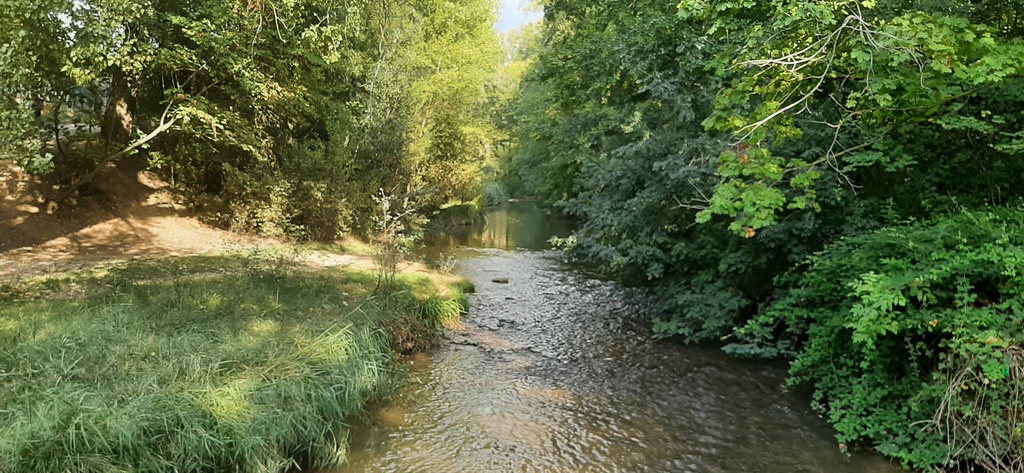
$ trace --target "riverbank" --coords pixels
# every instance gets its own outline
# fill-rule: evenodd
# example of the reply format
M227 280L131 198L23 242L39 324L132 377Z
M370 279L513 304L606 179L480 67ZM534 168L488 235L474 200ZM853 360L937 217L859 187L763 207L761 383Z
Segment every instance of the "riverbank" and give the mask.
M439 326L465 310L465 280L430 272L404 272L398 275L396 289L388 298L373 292L376 274L361 265L320 266L309 261L343 260L345 256L318 252L315 258L281 249L121 262L103 268L61 272L0 284L0 471L15 473L69 471L283 472L298 467L325 467L344 460L349 429L346 422L368 402L384 397L402 381L406 370L397 361L399 352L423 349L437 342Z

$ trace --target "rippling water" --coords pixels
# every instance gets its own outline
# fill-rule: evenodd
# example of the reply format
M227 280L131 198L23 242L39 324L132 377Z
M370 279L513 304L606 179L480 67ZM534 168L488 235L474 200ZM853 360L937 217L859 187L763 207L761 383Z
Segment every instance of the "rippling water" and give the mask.
M375 408L353 439L349 462L340 472L898 472L878 455L855 451L851 460L840 454L828 425L810 412L806 398L783 392L784 365L737 361L712 348L684 347L652 340L641 305L616 285L577 274L562 266L553 252L486 249L462 249L458 271L476 281L478 293L471 298L471 314L452 335L451 343L433 354L410 358L411 383L388 402ZM491 279L508 277L509 284L496 284ZM512 215L513 234L519 221Z

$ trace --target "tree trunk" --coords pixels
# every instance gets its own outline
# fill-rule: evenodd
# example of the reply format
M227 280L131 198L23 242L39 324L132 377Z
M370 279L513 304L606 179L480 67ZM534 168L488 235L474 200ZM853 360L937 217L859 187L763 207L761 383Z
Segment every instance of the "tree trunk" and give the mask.
M55 145L58 157L63 158L65 155L61 142L60 127L60 113L66 97L61 96L53 107L53 130Z
M119 148L131 142L133 127L133 120L136 107L136 91L122 70L118 69L112 75L109 95L106 103L103 121L101 127L101 133L108 148L114 147Z
M48 213L53 213L57 209L59 204L76 192L81 186L89 182L99 174L108 164L113 163L122 158L129 155L134 151L149 142L156 137L170 129L176 123L177 119L173 118L168 121L163 121L158 127L148 134L139 139L126 148L106 158L90 172L77 181L48 204Z

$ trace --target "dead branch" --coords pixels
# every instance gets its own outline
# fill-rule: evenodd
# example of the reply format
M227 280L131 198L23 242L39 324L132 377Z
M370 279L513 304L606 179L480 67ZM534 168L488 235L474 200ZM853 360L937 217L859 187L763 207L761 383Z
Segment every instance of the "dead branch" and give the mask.
M178 118L172 118L171 120L162 122L159 126L149 133L122 150L106 158L97 166L91 171L76 182L48 204L48 209L52 212L65 200L76 192L79 188L93 179L108 165L130 154L140 147L151 141L157 136L171 128L176 122Z

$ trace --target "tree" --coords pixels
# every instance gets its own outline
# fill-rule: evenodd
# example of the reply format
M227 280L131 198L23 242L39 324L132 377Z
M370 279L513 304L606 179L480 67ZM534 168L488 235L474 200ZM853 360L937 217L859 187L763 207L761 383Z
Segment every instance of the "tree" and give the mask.
M719 67L736 78L718 97L715 112L704 122L707 127L736 133L737 145L723 154L719 171L722 178L701 217L703 222L718 214L734 218L732 228L739 233L744 227L761 228L773 223L783 210L813 205L818 193L813 184L825 176L866 195L903 181L911 184L898 192L899 204L920 213L952 196L961 203L1000 202L1017 193L1010 188L1010 173L964 173L966 165L1005 170L1016 169L1021 116L1013 104L1018 104L1024 49L1012 21L1002 21L1003 27L976 23L972 18L1016 17L1014 10L983 3L960 9L967 16L947 15L941 5L914 10L882 2L787 2L775 5L773 16L761 28L753 29L739 56L723 56ZM788 141L795 141L802 154L779 157L771 150ZM699 4L684 6L687 14L716 18L715 10ZM787 186L804 192L785 191Z
M15 98L5 106L0 131L5 140L4 155L39 173L56 167L65 186L56 201L71 195L114 160L143 154L154 167L173 173L193 206L220 223L239 229L328 239L360 225L356 216L369 216L375 191L395 188L436 208L450 200L470 199L479 191L478 164L493 135L483 102L484 90L497 65L497 35L492 31L493 3L482 0L460 5L442 1L402 2L357 0L278 2L270 1L198 0L193 2L101 0L73 2L25 0L11 3L3 15L5 49L3 89ZM73 137L80 145L69 151L49 129L59 133L62 106L73 108L77 118L101 124L101 135ZM47 123L31 120L28 104L38 97L47 102ZM73 98L88 94L97 107L86 106ZM99 138L103 150L88 146Z

